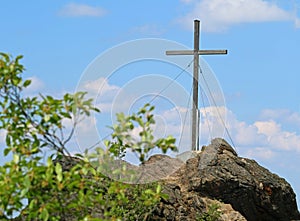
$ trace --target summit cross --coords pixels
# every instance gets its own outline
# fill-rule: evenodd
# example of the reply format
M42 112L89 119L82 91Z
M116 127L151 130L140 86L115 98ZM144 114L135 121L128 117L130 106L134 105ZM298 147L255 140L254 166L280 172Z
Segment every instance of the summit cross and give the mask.
M199 55L210 55L227 54L227 50L199 50L199 41L200 33L199 29L200 25L200 21L198 20L194 20L194 50L180 50L166 51L166 55L194 55L193 76L193 97L192 118L192 149L193 151L198 150L199 150L199 120L198 115L199 111L198 102L198 89L199 67Z

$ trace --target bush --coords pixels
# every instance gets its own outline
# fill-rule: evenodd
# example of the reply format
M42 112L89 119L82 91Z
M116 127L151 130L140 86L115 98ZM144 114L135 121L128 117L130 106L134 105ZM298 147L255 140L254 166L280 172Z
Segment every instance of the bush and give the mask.
M148 105L142 108L138 113L127 116L119 113L118 118L119 124L113 127L112 139L105 142L108 150L106 154L98 148L97 152L75 157L70 155L66 145L71 139L78 123L82 117L88 116L93 112L100 112L94 107L92 99L85 99L86 93L80 92L73 94L65 94L60 100L48 95L28 97L22 97L22 91L30 85L31 81L21 79L24 68L20 63L21 55L13 59L8 55L0 52L0 129L6 131L6 146L3 150L5 156L12 155L12 160L5 163L0 169L0 219L11 220L17 214L21 214L14 220L65 220L67 216L69 220L151 220L151 213L161 198L166 196L161 193L161 188L160 184L136 185L131 185L112 180L101 174L101 165L93 164L97 159L105 157L112 158L122 158L129 147L138 154L141 164L145 161L149 152L152 148L158 148L165 152L169 149L176 150L175 139L171 136L155 140L150 126L154 123L152 112L154 108ZM137 141L123 134L128 134L135 126L142 126L143 130L140 134L141 141ZM43 152L51 150L53 154L49 157L46 164L41 161ZM63 123L65 119L72 120L73 124L72 129L67 131Z

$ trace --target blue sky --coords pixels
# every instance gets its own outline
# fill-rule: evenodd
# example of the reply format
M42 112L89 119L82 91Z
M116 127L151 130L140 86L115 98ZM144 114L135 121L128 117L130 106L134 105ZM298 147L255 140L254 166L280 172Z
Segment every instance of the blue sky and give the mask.
M193 19L201 19L201 49L228 49L229 54L225 56L205 56L204 59L214 72L207 74L216 77L217 83L213 80L215 85L220 86L225 102L220 109L226 118L226 122L238 152L242 156L252 158L289 181L300 196L300 170L297 165L300 154L300 112L299 89L300 25L299 0L208 0L122 1L95 1L91 0L73 1L18 1L12 0L2 2L0 10L0 51L9 53L15 56L21 53L25 56L23 60L27 70L24 77L33 79L33 85L28 93L48 93L57 96L67 92L73 92L81 82L83 88L93 93L104 112L94 125L98 132L105 134L105 129L98 128L111 123L111 114L141 105L152 89L157 93L157 88L166 86L182 68L176 67L165 62L154 62L148 61L131 63L119 69L107 80L100 74L90 81L82 82L85 75L101 55L111 52L112 48L129 41L146 38L164 39L167 41L178 42L178 47L182 44L189 48L193 48ZM179 136L177 121L187 111L181 103L186 99L180 95L189 94L191 83L190 78L181 76L162 100L157 100L158 124L164 125L164 133L174 133ZM206 109L201 109L203 117L207 116L208 121L203 122L203 137L206 136L205 122L213 123L215 114L207 98ZM82 137L90 135L88 124L81 132ZM186 65L191 58L184 57L182 61ZM102 95L97 94L100 85L102 85ZM119 60L118 52L113 51L114 55ZM177 101L168 103L171 98ZM163 133L158 129L157 134Z

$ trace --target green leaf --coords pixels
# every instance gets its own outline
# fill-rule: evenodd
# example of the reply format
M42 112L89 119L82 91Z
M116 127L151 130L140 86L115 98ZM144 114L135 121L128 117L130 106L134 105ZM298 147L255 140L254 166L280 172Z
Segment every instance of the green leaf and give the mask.
M43 208L42 213L41 211L40 217L43 219L41 220L47 221L49 218L49 213L47 209L48 208Z
M36 203L38 202L36 201L38 200L35 199L31 200L29 204L29 208L30 210L34 208Z
M141 117L138 117L136 120L141 127L145 126L144 125L144 123Z
M86 167L83 167L82 170L83 175L87 175L88 171Z
M25 196L28 191L28 189L26 188L24 189L22 189L20 196L21 198Z
M21 79L19 78L14 78L12 79L13 85L18 85L21 81Z
M15 164L18 164L19 163L19 159L20 159L19 155L15 154L13 156L13 160Z
M105 139L104 144L107 148L108 147L110 146L111 142L112 141L106 140Z
M157 194L161 192L161 185L158 184L157 189L156 187L156 192Z
M9 146L11 145L11 139L9 135L6 135L6 145Z
M8 54L4 53L1 52L0 54L2 58L3 57L6 63L7 61L7 64L10 60L10 56Z
M18 55L15 60L17 64L19 61L19 60L23 58L23 55Z
M149 110L149 112L153 111L155 108L155 106L151 106Z
M55 171L57 176L57 180L60 182L61 182L63 178L62 173L62 168L60 164L58 162L55 167Z
M154 194L152 190L151 189L147 189L146 191L145 189L145 193L151 195L153 195Z
M66 118L71 119L72 118L70 114L71 113L65 112L61 112L61 115Z
M10 148L5 148L4 151L4 156L7 156L8 154L11 150Z
M52 164L52 160L49 156L47 160L47 165L48 167L52 166L53 162Z
M27 87L31 84L31 80L27 79L29 80L24 81L23 86L24 87L26 88Z

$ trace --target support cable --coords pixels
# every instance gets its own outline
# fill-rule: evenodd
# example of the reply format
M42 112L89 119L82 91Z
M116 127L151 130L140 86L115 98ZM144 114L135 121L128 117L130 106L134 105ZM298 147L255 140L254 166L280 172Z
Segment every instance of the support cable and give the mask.
M222 123L229 138L236 152L236 148L232 138L226 125L219 111L219 109L214 98L209 86L205 78L201 68L199 64L199 67L201 75L203 78L207 88L208 88L209 93L213 101L214 105L215 106L219 117Z
M153 97L149 102L150 104L165 91L173 84L176 80L177 79L190 67L194 60L194 58L190 63L175 76L175 78L173 78L171 82L168 84Z
M169 84L168 84L153 97L149 102L149 104L150 104L165 91L182 75L191 65L193 63L194 59L192 59L191 62L189 62L187 66L178 73L172 80ZM88 148L86 149L89 150L95 147L99 144L101 143L108 138L111 134L107 134L107 135L103 137L103 138L96 142ZM188 104L189 106L189 101Z
M182 131L180 135L178 146L180 146L182 140L183 134L184 131L187 118L188 111L187 110L184 117L184 119ZM187 107L186 109L188 110L188 108L190 104L190 100L192 92L192 88L191 88L188 101L186 108Z
M209 132L210 140L212 139L212 132L211 128L210 123L207 116L208 116L205 106L204 101L204 95L202 87L200 86L201 97L203 109L204 111L206 122L207 123ZM200 116L198 117L200 118ZM200 123L200 119L199 120Z

